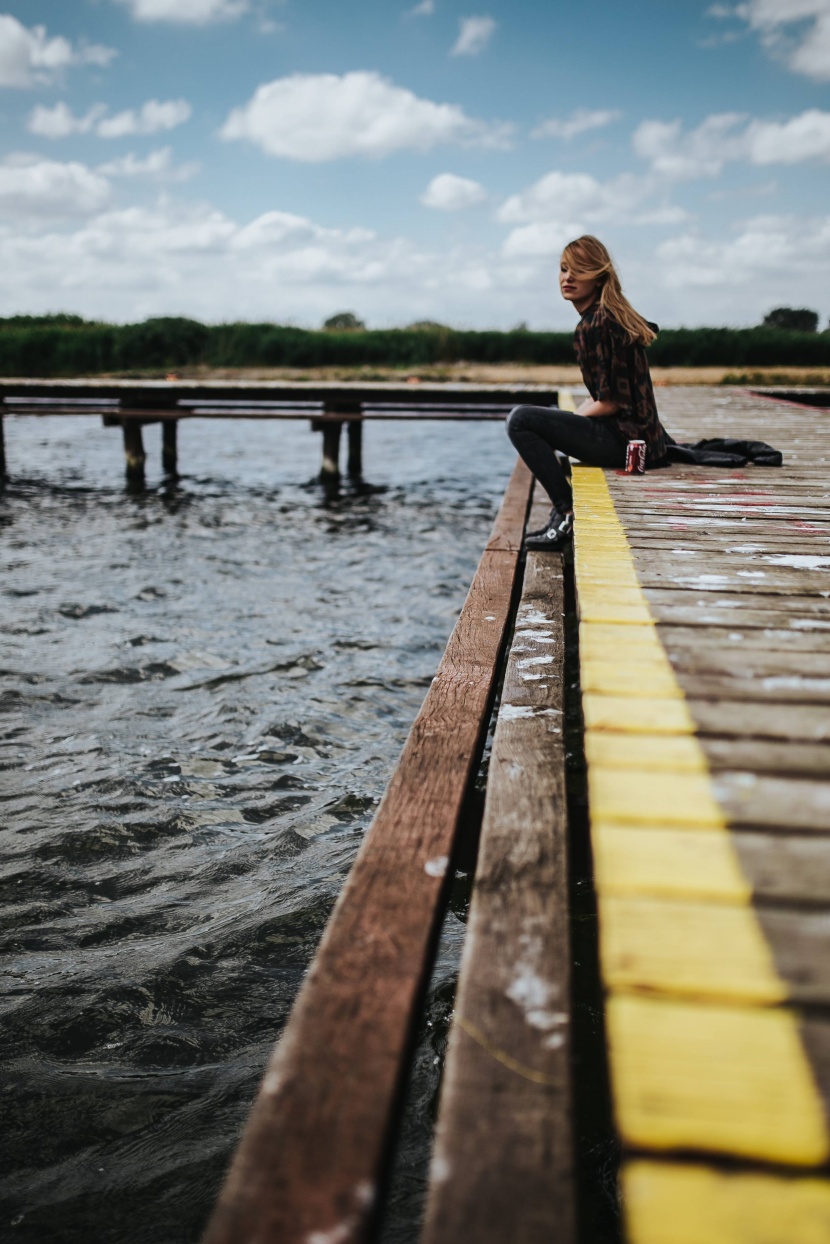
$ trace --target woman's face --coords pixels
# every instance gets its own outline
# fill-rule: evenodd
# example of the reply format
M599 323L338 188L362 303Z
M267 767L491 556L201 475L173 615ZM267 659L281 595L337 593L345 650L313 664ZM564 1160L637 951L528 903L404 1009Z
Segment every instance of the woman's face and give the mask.
M578 275L571 267L568 260L563 256L560 262L559 284L563 298L573 303L576 309L580 311L591 304L594 300L600 283L597 278Z

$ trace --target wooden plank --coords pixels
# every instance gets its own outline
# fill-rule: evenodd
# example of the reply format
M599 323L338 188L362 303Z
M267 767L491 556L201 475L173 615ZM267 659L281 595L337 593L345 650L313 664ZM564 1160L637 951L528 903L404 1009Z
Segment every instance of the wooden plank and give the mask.
M284 1244L332 1239L341 1244L365 1239L387 1152L418 997L426 977L458 818L486 724L508 620L531 482L528 470L518 463L505 495L500 522L512 546L483 553L468 598L375 818L338 901L280 1042L276 1047L205 1237L206 1244L236 1244L246 1239Z
M830 714L823 704L790 704L779 702L768 712L759 711L757 704L747 700L730 699L727 687L722 687L723 698L701 699L694 682L684 680L687 695L686 706L700 734L744 736L751 739L803 740L813 742L825 742L830 740Z
M752 896L763 902L810 904L830 907L830 853L825 839L791 832L785 835L743 830L725 835L674 826L645 827L601 824L594 827L594 860L597 888L606 894L706 899L746 903Z
M824 1107L798 1033L797 1017L787 1009L705 1005L615 994L606 1005L617 1124L625 1145L658 1151L687 1150L727 1154L790 1166L819 1167L830 1158L830 1145Z
M467 1238L481 1244L569 1242L575 1239L570 1103L569 962L563 709L563 595L561 555L529 554L494 739L476 875L443 1083L423 1244L454 1244Z
M640 1159L626 1163L620 1176L628 1244L822 1244L830 1238L830 1180L816 1177L790 1177L769 1171L724 1169L698 1164Z
M742 615L738 616L733 627L707 625L705 642L721 650L731 649L737 661L746 648L764 653L797 652L802 653L813 652L827 654L830 643L830 621L826 628L804 628L787 626L785 619L779 619L778 625L747 626ZM697 648L704 638L699 627L659 623L659 633L664 646L670 652L687 648Z
M818 837L794 834L784 836L743 831L732 835L732 843L740 861L741 870L752 886L753 890L760 898L780 901L784 899L804 903L821 903L830 907L830 853L827 842Z
M346 382L226 381L147 381L81 378L73 380L0 380L0 399L118 399L124 406L168 408L182 401L207 405L225 402L320 402L330 407L341 401L352 405L365 403L407 405L431 403L510 405L530 393L539 405L556 404L557 389L541 384L494 384L488 385L423 381L416 387L396 382Z
M774 742L743 737L699 737L698 746L692 740L679 736L671 737L614 733L592 733L586 741L587 761L608 768L679 772L738 770L761 774L824 778L830 771L830 748L825 744L813 744L790 739Z
M699 673L692 671L677 670L678 680L688 696L696 696L719 702L725 700L744 700L770 704L769 716L773 716L779 712L779 705L826 705L830 700L830 679L821 676L814 678L807 675L785 673L757 679L750 676ZM759 721L759 733L763 733L762 725ZM827 717L827 709L823 708L824 716ZM755 715L761 715L756 706ZM775 723L770 723L771 729Z
M817 833L830 834L830 784L826 779L819 781L798 778L774 777L755 773L722 771L712 777L713 790L731 825L752 827L759 826L773 827L786 831L808 830Z

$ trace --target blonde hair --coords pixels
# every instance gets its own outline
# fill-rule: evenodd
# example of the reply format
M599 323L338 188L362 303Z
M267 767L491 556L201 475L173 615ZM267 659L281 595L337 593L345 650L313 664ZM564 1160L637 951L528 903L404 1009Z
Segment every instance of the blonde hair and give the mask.
M583 278L597 278L601 284L600 304L621 326L632 342L638 342L646 346L655 340L656 334L645 319L637 312L623 294L620 281L608 250L597 238L591 235L583 235L566 245L562 253L562 258L576 275Z

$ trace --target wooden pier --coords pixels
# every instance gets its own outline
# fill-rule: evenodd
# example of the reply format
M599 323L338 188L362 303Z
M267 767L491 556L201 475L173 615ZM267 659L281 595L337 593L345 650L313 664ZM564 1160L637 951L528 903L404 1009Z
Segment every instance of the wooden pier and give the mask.
M341 440L345 427L348 445L346 471L352 479L362 476L362 438L364 422L383 420L503 420L514 405L525 399L546 407L557 403L557 390L544 385L498 385L485 387L468 384L422 383L414 379L408 383L285 383L149 381L83 379L66 381L0 380L0 480L7 472L4 436L4 417L35 416L98 416L106 427L122 429L126 478L139 483L145 478L146 455L142 428L158 422L162 429L162 469L167 476L176 477L179 463L178 428L180 420L204 419L309 420L312 431L322 434L321 478L326 482L340 479Z
M677 466L640 477L574 465L576 533L573 556L521 552L523 532L548 512L525 467L517 464L455 629L270 1063L205 1236L205 1244L361 1244L377 1238L417 1025L452 875L463 810L498 700L472 902L443 1080L421 1244L592 1244L577 1213L574 1063L570 940L564 682L566 597L575 599L579 622L579 663L602 985L614 1124L621 1149L620 1195L626 1244L818 1244L830 1235L830 413L723 388L659 390L662 419L678 441L717 436L767 440L785 453L782 469ZM135 389L109 418L123 423L185 417L302 417L347 424L377 417L417 417L410 390L365 390L350 412L323 393L314 412L266 413L248 393L243 413L236 397L174 394L176 406L136 407ZM468 403L419 385L438 418L501 417L517 395L478 390Z
M815 1244L830 1237L830 488L830 417L733 391L675 390L660 395L664 420L679 440L718 435L768 440L784 451L784 468L725 470L685 466L637 477L574 466L577 529L574 557L585 746L614 1120L622 1150L619 1188L628 1244ZM518 465L455 632L270 1065L205 1241L362 1241L374 1238L417 1014L445 894L464 791L475 769L500 669L504 671L469 922L446 1064L421 1241L425 1244L584 1241L576 1215L563 697L563 581L571 571L560 555L519 553L532 482ZM536 498L530 522L543 518L547 502Z

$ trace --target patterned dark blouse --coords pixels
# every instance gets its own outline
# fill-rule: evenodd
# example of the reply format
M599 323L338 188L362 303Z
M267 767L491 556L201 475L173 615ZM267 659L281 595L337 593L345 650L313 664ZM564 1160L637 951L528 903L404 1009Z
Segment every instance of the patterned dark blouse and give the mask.
M607 418L608 424L615 424L622 440L640 439L646 441L647 466L662 464L666 456L665 433L658 416L645 348L640 343L632 343L618 322L597 302L585 311L575 331L575 349L586 387L594 401L612 401L618 405L618 412Z

